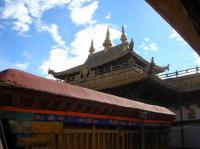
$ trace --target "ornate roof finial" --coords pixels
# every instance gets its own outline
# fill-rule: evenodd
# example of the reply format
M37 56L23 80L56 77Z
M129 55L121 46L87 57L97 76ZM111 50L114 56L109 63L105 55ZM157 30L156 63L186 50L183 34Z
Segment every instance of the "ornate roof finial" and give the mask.
M55 71L50 69L49 67L48 70L48 74L54 75L55 73Z
M110 36L109 27L107 27L106 40L110 40Z
M106 48L104 49L108 49L112 47L112 44L110 39L109 26L107 29L106 38L103 44L103 46Z
M155 66L154 57L151 58L151 63L150 64L151 66Z
M122 44L126 45L127 43L127 36L126 38L124 27L122 25L122 34L120 39L122 42Z
M133 50L134 46L134 42L132 37L130 44L129 45L129 49Z
M89 50L91 56L95 51L95 49L93 45L93 40L92 38L90 49Z
M155 68L156 70L154 59L154 57L151 58L151 63L150 61L147 71L148 69L148 73L153 74L155 73Z

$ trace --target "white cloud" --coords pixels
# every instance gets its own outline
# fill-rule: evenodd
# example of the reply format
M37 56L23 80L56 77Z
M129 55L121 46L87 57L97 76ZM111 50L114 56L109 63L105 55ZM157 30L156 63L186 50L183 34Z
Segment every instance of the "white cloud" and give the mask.
M54 40L57 44L58 45L63 48L66 48L65 42L62 38L58 31L58 26L56 24L52 24L48 25L43 23L44 22L38 21L37 23L37 27L38 31L45 31L49 32Z
M87 2L89 2L89 0L77 0L79 1L74 0L69 6L68 8L71 10L71 18L72 22L76 24L77 25L79 25L92 24L96 22L97 21L93 20L93 15L96 10L98 7L98 2L96 1L94 1L85 6L82 5L86 3Z
M67 67L67 63L68 59L67 51L65 49L59 48L54 48L50 51L50 55L48 59L46 60L44 60L44 61L40 67L39 68L44 72L42 73L46 74L48 69L49 68L59 71L63 70L63 67Z
M71 1L69 0L5 0L5 5L2 10L1 17L1 18L6 19L11 19L13 26L12 28L17 31L23 33L27 32L30 28L30 26L33 22L36 18L36 20L41 18L42 14L46 11L54 7L59 6L63 6L69 3Z
M28 68L29 64L29 62L24 62L26 63L17 63L15 66L20 69L25 70Z
M154 51L154 52L158 50L158 45L156 43L152 42L151 42L149 38L144 38L143 41L139 46L141 48L146 51Z
M29 14L30 13L32 17L39 18L41 17L44 12L52 8L59 6L64 6L70 3L71 0L24 0L29 10Z
M150 39L146 37L145 36L144 41L149 42Z
M75 39L74 40L71 44L71 47L74 49L74 53L77 54L84 49L83 53L84 51L85 53L85 50L89 49L91 40L94 39L94 45L97 50L102 49L103 49L102 45L104 40L105 40L107 27L109 25L105 24L96 24L95 26L91 26L80 31L75 35ZM114 27L111 26L109 29L110 31L110 37L112 41L116 39L121 36L121 31L120 31ZM84 54L82 53L81 53L82 56ZM86 55L88 54L87 52Z
M157 51L158 49L158 48L157 44L153 43L150 43L149 45L149 49L153 51Z
M111 16L111 12L107 12L109 13L104 17L108 20L110 20Z
M13 19L13 29L17 31L25 32L29 30L29 26L32 22L31 16L29 16L29 12L23 1L16 1L9 0L5 1L5 6L2 12L1 17L4 19Z
M86 0L36 0L5 0L5 4L2 8L1 14L0 14L3 19L7 20L11 20L12 26L12 28L16 31L21 35L25 37L27 37L26 32L29 31L30 27L32 24L36 25L36 29L39 31L45 31L49 32L55 41L60 47L65 47L66 49L65 43L61 36L58 32L58 27L55 23L51 24L45 24L41 19L42 16L44 12L52 8L59 6L67 6L68 4L68 9L70 10L71 16L71 21L77 25L80 25L93 24L96 22L93 18L93 15L95 11L98 7L98 1Z
M74 40L72 42L69 47L65 49L61 48L53 48L50 52L49 58L43 61L43 62L40 67L40 69L45 75L47 72L48 68L50 68L56 71L60 71L65 70L83 63L87 58L88 57L90 44L92 39L94 39L94 44L96 51L103 50L102 46L103 42L105 39L107 27L107 24L97 24L93 26L89 26L89 27L79 31L75 36ZM110 29L111 40L114 41L115 39L119 39L121 34L120 30L119 30L112 26ZM76 56L74 58L70 57L69 53L70 53Z
M169 38L173 39L177 39L175 40L179 41L184 45L188 44L187 43L177 32L173 29L170 35L169 34Z
M87 3L85 2L89 2L92 0L72 0L68 7L71 11L71 16L72 22L73 22L77 25L79 25L92 24L96 22L92 18L95 11L98 7L98 3L99 2L95 1L83 7L83 4ZM66 49L67 47L64 40L62 38L58 31L59 30L57 25L55 24L46 24L39 19L38 19L36 23L36 27L38 30L39 31L46 31L50 33L54 40L57 44L59 47ZM70 1L62 0L57 0L58 3L49 3L45 5L46 7L42 9L43 11L52 7L57 4L58 4L62 5L67 3ZM38 11L37 11L32 14L37 14L40 12ZM37 9L32 9L35 10L39 10Z
M69 8L73 8L80 7L78 8L82 7L83 4L91 2L93 0L72 0L69 5Z

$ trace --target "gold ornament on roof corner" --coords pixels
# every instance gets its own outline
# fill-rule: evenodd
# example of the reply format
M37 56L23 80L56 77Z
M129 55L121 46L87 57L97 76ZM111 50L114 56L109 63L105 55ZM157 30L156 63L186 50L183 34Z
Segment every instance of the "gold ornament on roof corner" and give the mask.
M154 56L153 58L152 56L151 61L149 64L148 72L152 74L155 74L163 72L167 70L169 70L169 65L170 67L169 63L167 66L161 67L156 65L154 60Z

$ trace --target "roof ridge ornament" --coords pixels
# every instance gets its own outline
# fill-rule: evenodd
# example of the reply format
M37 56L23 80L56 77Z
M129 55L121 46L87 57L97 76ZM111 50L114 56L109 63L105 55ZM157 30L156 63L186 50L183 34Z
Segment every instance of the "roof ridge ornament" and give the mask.
M130 44L129 45L129 49L132 50L133 50L134 46L134 42L132 37Z
M123 45L126 45L127 43L127 38L125 34L124 26L122 26L122 34L120 40L121 40Z
M157 66L154 60L154 56L153 58L152 56L151 61L149 64L148 72L151 74L156 74L161 73L167 70L169 70L169 65L170 67L169 63L168 65L163 67Z
M93 40L92 38L91 45L89 51L90 55L92 55L95 51L95 49L93 44Z
M104 41L103 46L106 48L104 49L108 49L112 47L112 42L111 44L110 36L109 27L107 28L106 39Z
M55 71L49 68L48 69L48 74L55 75Z
M151 66L155 67L153 66L155 66L154 57L151 58L151 63L150 61Z
M154 57L152 57L150 62L148 66L148 70L147 68L148 73L153 75L154 73L155 75L155 67L156 69L155 65L156 66L154 61Z

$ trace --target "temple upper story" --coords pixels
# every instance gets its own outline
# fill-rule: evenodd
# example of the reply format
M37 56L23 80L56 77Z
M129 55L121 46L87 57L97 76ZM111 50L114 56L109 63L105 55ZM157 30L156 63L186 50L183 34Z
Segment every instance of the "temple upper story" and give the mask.
M79 65L70 69L64 71L58 72L49 69L48 73L54 76L54 77L67 83L73 84L90 88L98 90L106 88L112 86L121 82L123 84L128 82L136 80L143 77L150 75L154 75L165 71L165 70L169 69L169 65L164 67L161 67L155 64L153 56L150 62L149 62L143 58L134 51L134 42L132 38L129 43L127 37L125 33L124 27L122 27L122 31L120 41L121 39L121 43L113 47L110 39L110 35L109 28L107 28L106 37L103 44L104 49L98 52L96 52L93 41L92 39L91 45L89 49L89 53L88 57L84 63L84 64Z

